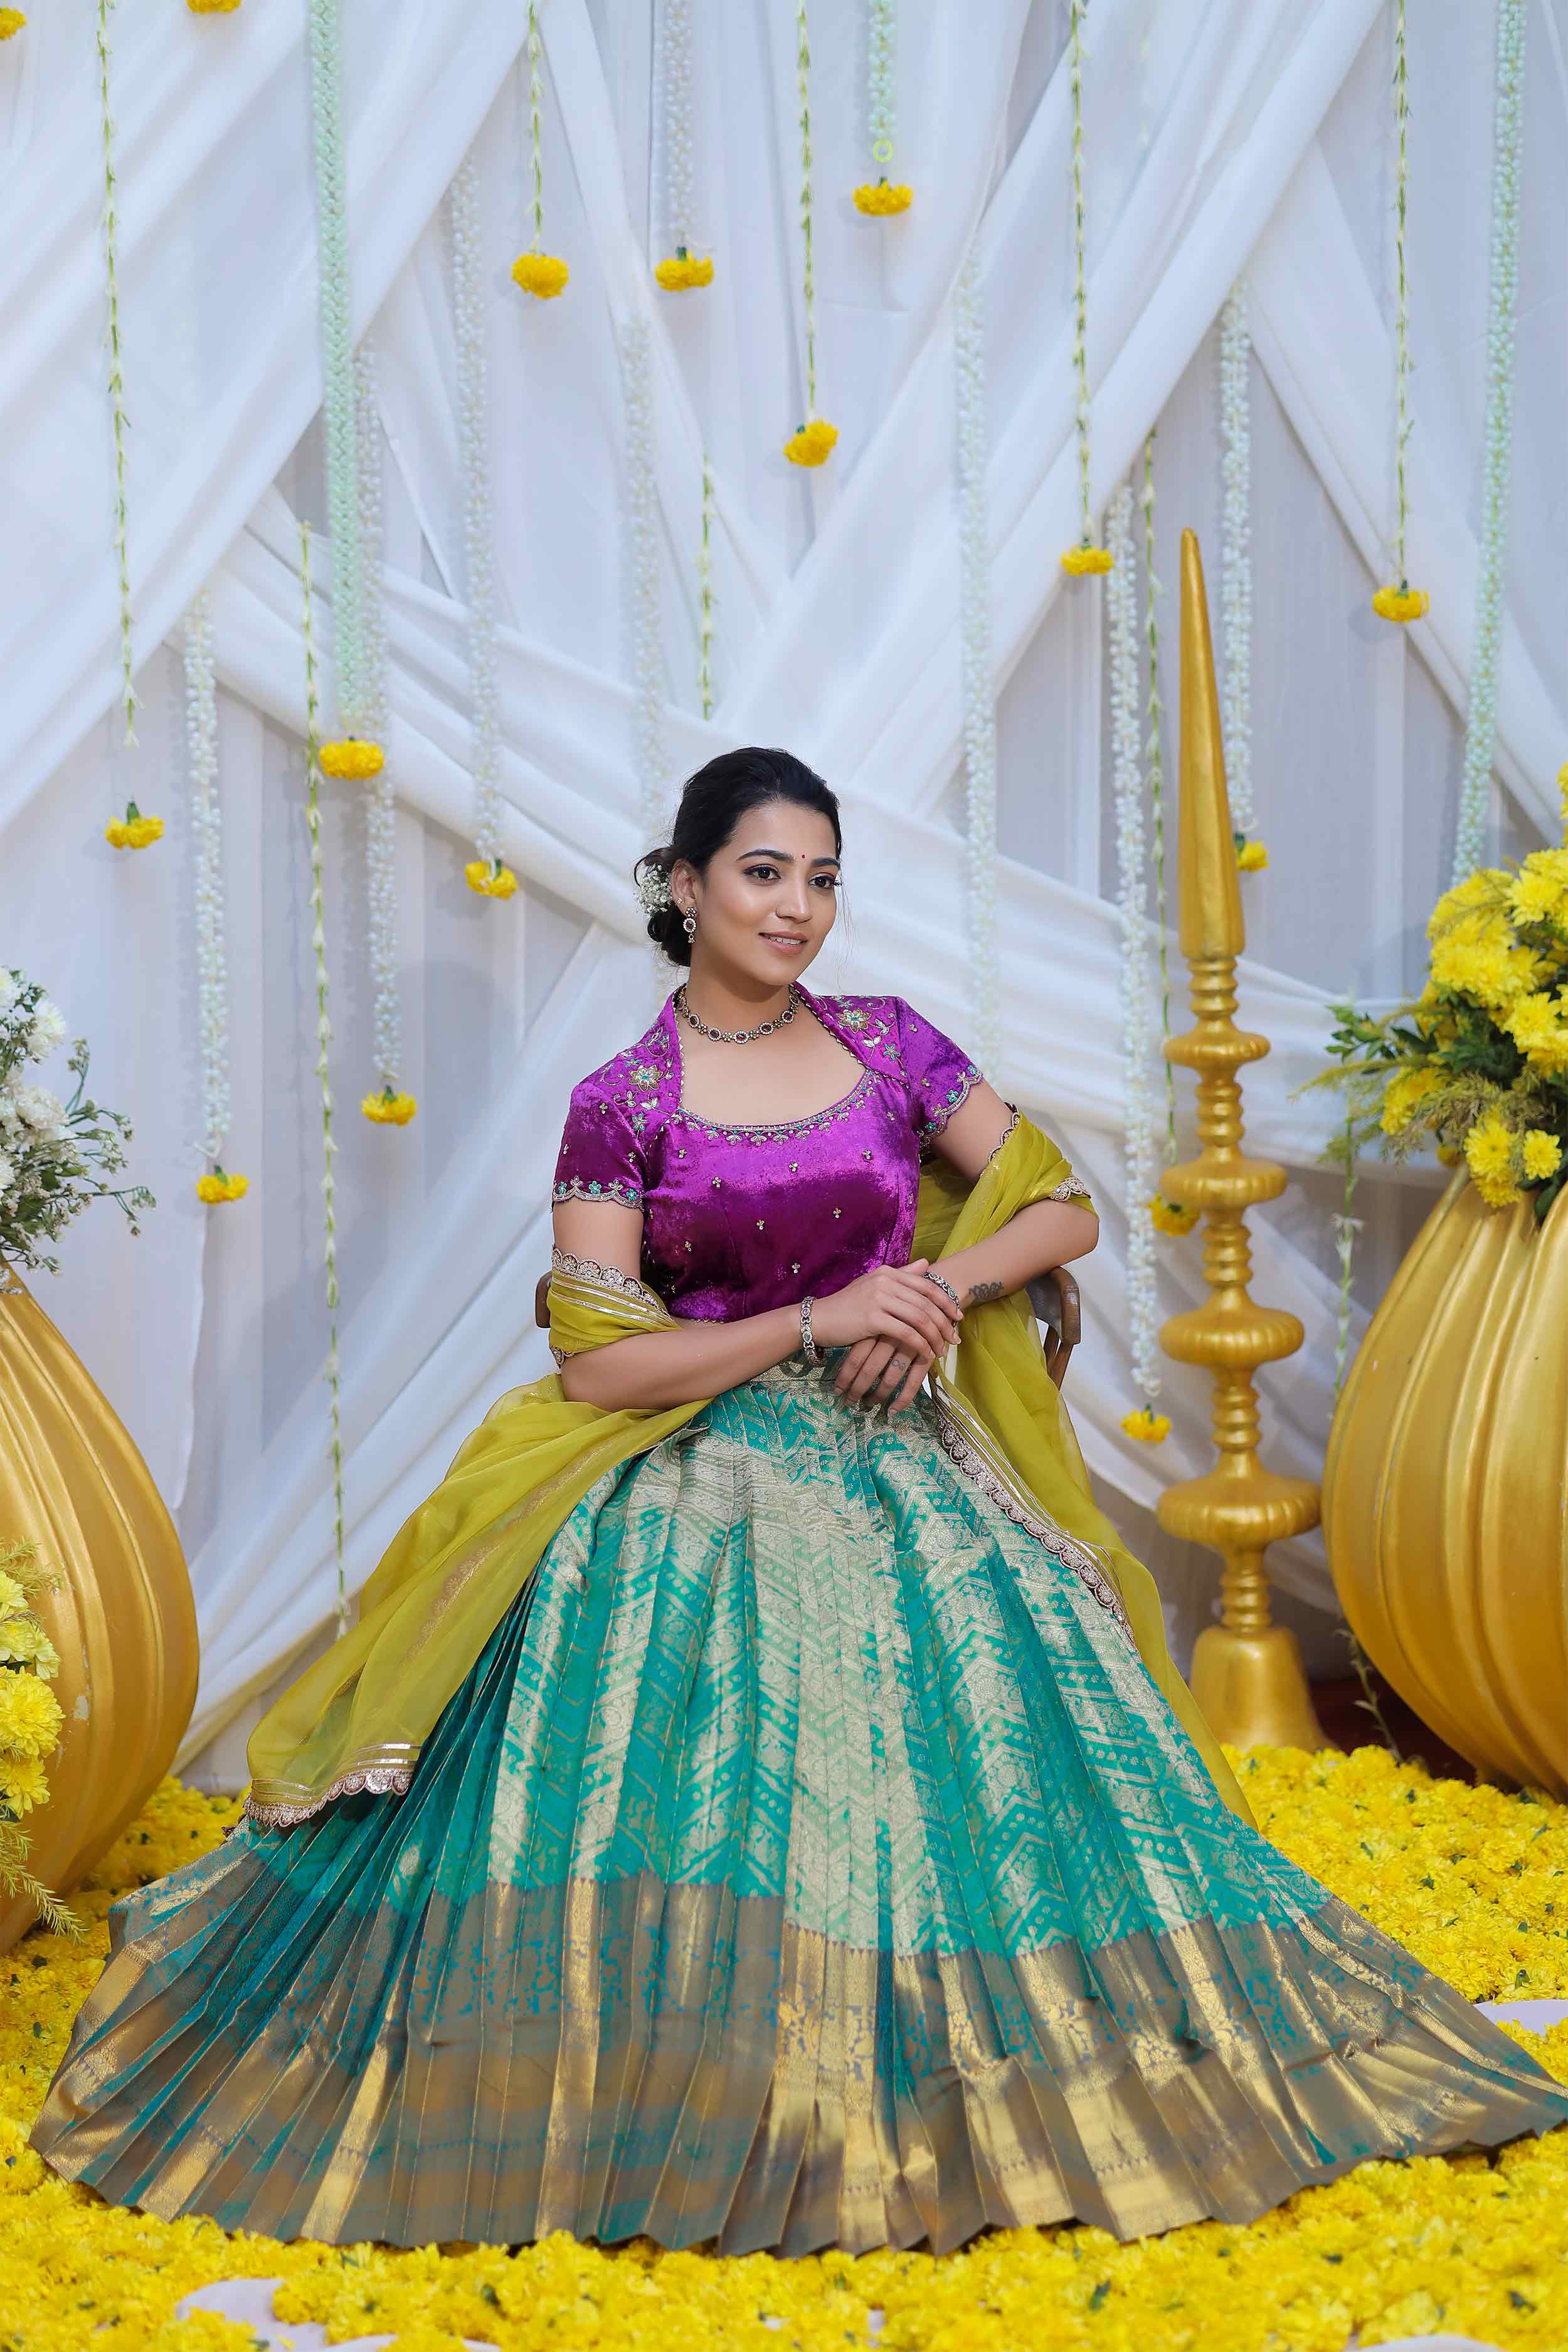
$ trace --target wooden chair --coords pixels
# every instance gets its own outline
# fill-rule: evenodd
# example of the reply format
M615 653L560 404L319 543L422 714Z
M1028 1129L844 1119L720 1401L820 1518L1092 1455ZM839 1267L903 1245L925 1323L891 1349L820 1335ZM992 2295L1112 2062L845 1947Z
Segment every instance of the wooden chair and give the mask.
M1044 1347L1047 1370L1054 1384L1061 1389L1071 1355L1081 1338L1081 1307L1079 1289L1076 1280L1066 1268L1056 1268L1031 1282L1026 1290L1037 1320L1044 1328ZM535 1325L548 1332L550 1326L548 1297L550 1276L547 1272L538 1279L535 1295Z

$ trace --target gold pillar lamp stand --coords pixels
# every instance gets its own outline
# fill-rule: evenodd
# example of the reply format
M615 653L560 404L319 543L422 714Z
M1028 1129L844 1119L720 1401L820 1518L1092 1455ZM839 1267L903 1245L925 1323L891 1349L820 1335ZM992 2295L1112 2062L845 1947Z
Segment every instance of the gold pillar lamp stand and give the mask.
M1158 1519L1167 1531L1220 1552L1222 1621L1203 1630L1194 1646L1190 1680L1194 1696L1218 1738L1234 1746L1286 1745L1312 1749L1327 1744L1310 1702L1299 1647L1289 1629L1272 1623L1262 1558L1268 1544L1310 1529L1321 1516L1316 1486L1267 1471L1258 1459L1259 1415L1253 1374L1260 1364L1289 1356L1302 1344L1303 1328L1295 1316L1252 1302L1246 1209L1284 1192L1284 1169L1245 1155L1238 1071L1270 1050L1266 1037L1237 1028L1236 965L1245 937L1203 572L1196 536L1189 528L1182 539L1179 866L1180 943L1190 967L1194 1029L1165 1043L1167 1058L1195 1070L1199 1157L1166 1171L1161 1188L1173 1202L1204 1212L1206 1305L1166 1320L1160 1334L1163 1350L1175 1360L1206 1366L1214 1373L1213 1433L1220 1458L1212 1472L1171 1487L1159 1498Z

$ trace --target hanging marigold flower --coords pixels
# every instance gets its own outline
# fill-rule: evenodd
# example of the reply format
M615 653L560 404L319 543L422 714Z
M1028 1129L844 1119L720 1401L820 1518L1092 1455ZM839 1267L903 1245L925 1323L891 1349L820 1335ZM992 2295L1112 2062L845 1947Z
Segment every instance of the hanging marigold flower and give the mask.
M381 746L371 740L350 737L323 743L319 750L320 764L324 773L336 779L363 781L380 773L384 765L384 754Z
M195 1184L197 1196L205 1204L214 1205L235 1202L244 1198L248 1190L248 1180L243 1173L226 1171L220 1166L215 1166L213 1171L199 1177Z
M27 21L26 15L23 11L10 7L0 8L0 40L11 38L24 28Z
M234 13L241 5L241 0L185 0L190 14L210 14Z
M1168 1235L1184 1236L1191 1233L1198 1223L1202 1212L1172 1202L1162 1194L1156 1194L1147 1203L1150 1218L1156 1230Z
M520 287L542 299L547 299L560 295L567 285L570 272L567 263L562 258L531 250L519 256L512 267L512 277Z
M361 1105L363 1114L374 1123L405 1126L416 1115L417 1102L412 1095L395 1090L390 1084L379 1093L367 1094Z
M464 870L468 887L476 893L501 899L510 898L518 886L516 873L499 859L491 861L475 859L466 865Z
M1120 1424L1124 1433L1136 1440L1152 1444L1162 1443L1169 1434L1171 1423L1167 1416L1155 1412L1151 1403L1135 1410L1123 1416Z
M681 291L705 287L713 281L714 268L711 257L691 256L685 246L679 246L674 256L665 257L657 264L654 274L659 286L666 290Z
M1424 615L1429 608L1429 594L1424 590L1412 590L1404 583L1384 584L1375 592L1372 601L1374 613L1391 622L1404 624Z
M158 841L164 833L164 820L154 814L143 814L132 800L128 802L124 819L111 820L104 830L104 836L110 845L119 849L140 850Z
M908 211L912 202L912 187L906 184L889 183L884 175L875 184L861 184L853 191L853 200L858 210L867 215L889 215Z
M826 420L813 418L801 425L784 446L784 454L791 462L803 467L813 467L822 465L831 454L838 437L837 428Z
M1060 559L1062 567L1070 576L1108 573L1113 567L1113 560L1110 550L1085 541L1062 552Z
M1236 840L1236 856L1238 869L1243 872L1254 872L1267 868L1268 862L1268 846L1260 840L1249 840L1244 835L1237 835Z

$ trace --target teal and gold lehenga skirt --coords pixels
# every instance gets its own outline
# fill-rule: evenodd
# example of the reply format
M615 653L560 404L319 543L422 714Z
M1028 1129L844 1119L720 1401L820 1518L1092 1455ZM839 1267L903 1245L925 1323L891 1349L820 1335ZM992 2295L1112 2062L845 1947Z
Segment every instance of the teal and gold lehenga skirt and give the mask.
M1496 2142L1568 2119L1568 2094L1463 1999L1236 1818L1151 1681L1089 1556L1019 1521L945 1451L930 1400L894 1420L846 1406L822 1375L784 1366L740 1387L588 1491L444 1714L402 1797L349 1797L288 1829L243 1824L223 1848L115 1906L110 1961L80 2014L34 2142L58 2170L156 2214L335 2242L526 2241L549 2231L741 2252L956 2244L984 2227L1083 2218L1125 2238L1209 2215L1240 2222L1366 2158Z

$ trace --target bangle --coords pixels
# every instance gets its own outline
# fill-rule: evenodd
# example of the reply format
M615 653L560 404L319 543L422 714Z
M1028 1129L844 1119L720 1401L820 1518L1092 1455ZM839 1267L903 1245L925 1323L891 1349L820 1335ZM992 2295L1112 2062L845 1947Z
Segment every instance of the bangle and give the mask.
M805 1296L800 1303L800 1318L802 1350L807 1366L816 1366L821 1362L820 1352L814 1340L811 1323L811 1312L814 1302L812 1296Z
M962 1311L962 1302L957 1292L946 1278L928 1266L923 1271L924 1276L944 1291L952 1300L954 1306Z

